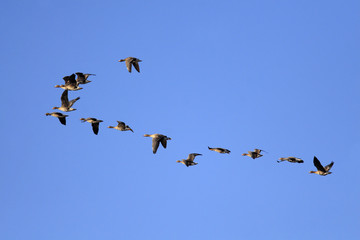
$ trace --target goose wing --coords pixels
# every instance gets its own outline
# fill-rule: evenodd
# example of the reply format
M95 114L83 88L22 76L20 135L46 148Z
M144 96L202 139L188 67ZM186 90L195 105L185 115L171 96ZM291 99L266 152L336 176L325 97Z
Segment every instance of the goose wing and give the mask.
M139 64L137 60L133 60L132 63L135 69L139 72L140 72L140 69Z
M69 108L72 107L75 102L80 99L80 97L76 97L78 98L71 100L69 103L69 107L68 105Z
M63 107L69 107L68 92L68 90L64 90L64 91L61 96L61 103Z
M126 58L125 61L127 69L131 74L132 66L132 58Z
M160 143L160 138L158 137L154 137L152 140L152 149L154 154L156 153Z
M61 124L66 125L66 117L58 117L59 120Z
M85 75L84 74L80 72L76 72L75 74L77 75L78 80L81 79L85 79Z
M92 127L94 134L96 134L97 135L99 131L99 122L95 122L97 123L92 123Z
M262 150L260 149L254 149L254 152L258 154L260 154Z
M164 148L168 147L167 146L167 137L166 136L162 136L160 140L161 143Z
M86 73L88 74L83 74L85 78L86 81L88 77L92 75L95 76L96 76L96 74L92 74Z
M333 160L331 163L324 167L326 171L330 171L330 170L332 167L334 163Z
M194 153L190 153L187 160L193 162L196 156L199 156L203 154Z
M69 76L68 80L68 84L70 84L76 86L77 86L77 83L75 78L75 74L73 74Z
M83 73L79 72L76 72L77 77L76 81L79 83L84 83L86 79Z
M117 121L118 123L117 127L122 128L120 129L125 129L125 123L121 121Z
M66 85L69 81L70 77L71 76L67 76L63 77L63 79L65 82Z
M132 128L129 128L131 127L127 125L124 127L132 132L134 132Z
M326 171L320 162L317 158L318 157L314 156L314 160L313 161L314 165L317 169L319 171L326 172Z

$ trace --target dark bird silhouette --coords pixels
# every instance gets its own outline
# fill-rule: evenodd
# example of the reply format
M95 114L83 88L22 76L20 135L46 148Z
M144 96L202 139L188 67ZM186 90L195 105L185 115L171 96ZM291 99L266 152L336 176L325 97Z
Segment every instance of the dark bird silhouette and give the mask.
M95 118L81 118L80 120L83 122L88 122L92 124L92 128L94 133L95 134L97 135L99 131L99 123L102 122L103 122L103 120L99 120Z
M167 144L167 140L171 140L172 139L164 135L160 134L154 134L148 135L150 134L144 134L144 137L151 137L152 139L152 149L154 154L156 153L160 143L161 143L164 148L166 148Z
M131 57L126 57L128 58L118 60L118 62L123 62L125 61L127 69L131 74L132 67L133 65L135 69L139 72L140 72L139 62L141 62L143 61L137 58Z
M280 163L279 162L287 161L293 163L303 163L304 161L302 159L294 157L289 157L285 158L279 158L279 161L276 162Z
M53 112L51 113L46 113L46 116L52 116L58 118L61 124L66 125L66 117L68 117L68 115L65 115L61 113L57 112Z
M77 91L77 90L81 90L83 88L78 87L78 84L76 80L75 79L75 74L73 74L69 76L66 76L62 79L65 81L65 85L55 85L55 88L62 88L66 90Z
M130 130L130 131L134 132L130 127L123 122L121 121L117 121L118 123L118 125L114 127L115 126L108 126L108 128L112 128L120 131L126 131Z
M308 173L313 173L323 176L325 176L332 173L331 171L330 173L330 170L332 167L334 163L333 161L329 164L324 167L322 165L318 159L317 159L315 155L313 161L315 167L317 168L317 171L311 171Z
M92 81L87 80L89 76L96 76L95 74L91 74L87 73L85 74L80 72L76 72L77 77L76 82L77 80L77 84L86 84L90 82Z
M248 153L243 153L242 156L248 156L254 159L258 158L263 156L264 155L260 154L262 150L263 151L265 150L258 149L254 149L254 151L248 151Z
M212 148L208 147L209 150L224 154L226 154L224 153L230 154L231 151L227 149L221 148Z
M190 153L192 154L189 154L187 159L178 160L175 162L181 163L188 167L191 166L197 165L199 163L194 162L195 157L197 156L201 156L203 154L194 153Z
M64 91L61 97L61 107L53 107L53 109L57 109L66 112L74 111L77 109L71 108L76 101L80 99L80 97L77 97L77 98L70 101L68 99L68 90L64 90Z

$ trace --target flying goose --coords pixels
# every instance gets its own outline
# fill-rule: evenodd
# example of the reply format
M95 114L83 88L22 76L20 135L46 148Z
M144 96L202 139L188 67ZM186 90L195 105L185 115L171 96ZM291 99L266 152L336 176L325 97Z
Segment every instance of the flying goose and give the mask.
M187 159L178 160L175 162L181 163L188 167L191 166L197 165L199 163L194 162L195 157L197 156L201 156L203 154L194 153L190 153L192 154L189 154Z
M103 122L103 120L99 120L95 118L81 118L80 120L83 122L88 122L92 124L92 128L94 133L95 134L97 135L99 131L99 123L102 122Z
M279 158L279 161L276 162L281 163L279 162L287 161L293 163L303 163L304 161L302 159L294 157L288 157L284 158Z
M57 117L59 120L61 124L66 125L66 117L68 117L68 115L65 115L61 113L57 112L54 112L50 113L46 113L46 116L50 116Z
M62 88L66 90L76 91L79 90L84 89L79 87L78 88L78 84L75 79L75 74L73 74L69 76L66 76L62 79L65 81L65 85L56 85L55 88Z
M219 153L223 153L224 154L225 153L230 154L231 151L227 149L221 148L212 148L208 147L209 150L214 151Z
M243 153L242 156L248 156L254 159L258 158L263 156L264 155L260 154L261 151L265 151L264 150L258 149L254 149L254 151L248 151L248 153Z
M133 132L134 132L130 127L123 122L121 121L117 121L118 123L118 125L114 127L115 126L108 126L108 128L113 128L117 130L123 131L127 131L129 130Z
M66 112L74 111L77 109L71 108L76 101L80 99L80 97L77 97L77 98L70 101L68 99L68 90L64 90L63 94L61 96L61 107L53 107L53 109L57 109Z
M80 72L76 72L77 77L76 82L77 80L77 84L86 84L92 81L87 80L88 77L92 75L95 76L97 75L93 74L88 74L90 73L85 74Z
M131 74L132 66L133 65L135 69L139 72L140 72L140 68L138 63L142 61L143 60L141 60L137 58L131 57L126 57L128 58L118 60L118 62L123 62L125 61L127 69Z
M308 173L313 173L323 176L325 176L332 173L333 172L329 172L332 167L334 163L333 161L329 164L327 166L323 167L319 160L318 160L315 155L313 161L315 167L317 168L317 171L311 171Z
M164 135L160 134L154 134L148 135L150 134L144 134L144 137L149 137L153 138L152 141L152 149L154 154L156 153L159 146L160 141L162 145L165 149L167 145L167 140L171 140L172 139Z

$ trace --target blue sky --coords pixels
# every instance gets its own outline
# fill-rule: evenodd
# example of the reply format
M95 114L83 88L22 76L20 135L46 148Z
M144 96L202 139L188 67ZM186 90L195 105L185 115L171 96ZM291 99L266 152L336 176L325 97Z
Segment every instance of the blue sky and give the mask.
M39 1L2 1L0 12L2 34L0 64L3 85L0 89L2 108L0 121L2 154L0 165L0 239L111 239L320 239L357 239L360 234L360 195L359 182L360 112L359 81L360 3L356 1L114 1ZM56 118L44 116L55 106L59 106L62 90L53 87L63 83L62 77L79 71L97 74L83 90L69 93L69 98L81 98L74 106L77 110L69 114L66 126L61 125ZM160 147L156 155L152 154L151 139L142 137L146 133L162 133L172 138L166 150ZM325 177L307 173L315 168L311 162L315 154L324 165L334 161L333 174ZM141 73L128 73L124 64L116 61L129 56L141 58ZM197 159L198 165L188 168L175 162L193 152L202 153ZM95 117L103 120L98 136L93 134L89 123L80 123L82 117ZM116 120L125 121L136 133L116 131L105 127L116 124ZM240 155L255 148L265 149L268 153L255 160ZM296 156L304 160L304 164L276 163L278 157ZM231 155L222 155L208 150L207 146L229 148Z

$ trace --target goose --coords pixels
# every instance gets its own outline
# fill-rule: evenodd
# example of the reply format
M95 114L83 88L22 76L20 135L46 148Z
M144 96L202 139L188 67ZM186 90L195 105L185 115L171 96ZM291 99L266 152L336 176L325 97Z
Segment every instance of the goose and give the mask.
M131 74L132 66L133 65L135 69L139 72L140 72L140 68L138 63L143 61L137 58L131 57L126 57L128 58L118 60L118 62L123 62L125 61L127 69Z
M160 141L162 145L165 149L167 145L167 140L171 140L172 139L164 135L160 134L154 134L148 135L150 134L144 134L144 137L149 137L153 138L152 141L152 149L154 154L156 153L159 146Z
M276 161L279 163L285 161L287 161L293 163L303 163L304 161L302 159L294 157L288 157L284 158L279 158L280 161Z
M53 107L53 109L57 109L62 111L65 112L75 111L77 109L72 108L73 104L78 100L81 98L79 97L78 97L70 101L68 99L68 90L64 90L63 94L61 96L61 107Z
M194 162L195 157L197 156L201 156L203 154L194 153L190 153L192 154L189 154L187 159L178 160L175 162L181 163L188 167L191 166L197 165L199 163Z
M318 160L315 155L313 161L315 167L317 168L317 171L311 171L308 173L313 173L323 176L325 176L332 173L333 172L329 172L332 167L334 163L333 161L329 164L327 166L323 167L319 160Z
M92 82L86 79L90 76L97 76L94 74L90 74L88 73L86 74L79 72L74 73L77 75L77 80L76 78L77 84L86 84L90 82Z
M212 148L208 147L209 150L224 154L226 154L224 153L230 154L231 151L227 149L221 148Z
M92 128L94 133L95 134L97 135L99 131L99 123L102 122L103 122L103 120L99 120L95 118L81 118L80 120L83 122L88 122L92 124Z
M59 120L61 124L66 125L66 117L68 117L68 115L65 115L61 113L57 112L54 112L50 113L46 113L46 116L50 116L57 117Z
M55 88L61 88L67 90L75 91L83 89L83 88L78 87L78 84L75 79L75 74L73 74L69 76L66 76L62 79L65 81L65 85L55 85Z
M254 151L248 151L248 153L243 153L242 156L248 156L254 159L259 158L263 156L264 155L260 154L261 151L265 151L264 150L258 149L254 149Z
M114 127L115 126L108 126L108 128L111 128L122 131L126 131L130 130L130 131L134 132L130 127L123 122L121 121L117 121L118 123L118 125Z

